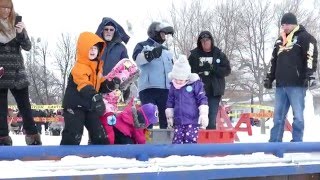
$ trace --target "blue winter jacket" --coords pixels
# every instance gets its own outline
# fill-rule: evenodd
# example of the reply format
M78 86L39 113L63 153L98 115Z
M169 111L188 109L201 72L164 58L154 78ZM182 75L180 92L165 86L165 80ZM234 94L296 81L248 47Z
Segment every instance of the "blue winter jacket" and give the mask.
M152 60L151 62L146 61L144 58L139 58L138 54L142 53L147 50L152 50L154 47L163 46L150 38L146 39L148 40L138 43L136 46L133 53L133 58L137 64L140 70L140 75L138 81L138 90L141 91L145 89L154 88L165 89L169 89L170 85L170 82L168 78L168 73L172 71L173 64L173 60L172 53L164 47L164 48L160 57Z
M205 94L204 85L199 79L197 80L189 83L183 87L179 89L177 89L171 84L172 86L170 88L168 97L167 104L166 103L167 108L174 108L174 125L198 124L199 113L199 109L198 109L200 105L208 105L208 100Z
M96 32L97 35L104 39L103 35L103 31L106 24L110 22L114 24L115 26L115 31L113 39L109 42L106 41L107 45L103 52L102 59L104 62L103 71L103 75L107 75L112 69L120 60L124 58L128 58L127 50L123 43L121 42L127 43L128 42L130 37L129 37L121 26L115 21L111 18L105 17L100 24Z

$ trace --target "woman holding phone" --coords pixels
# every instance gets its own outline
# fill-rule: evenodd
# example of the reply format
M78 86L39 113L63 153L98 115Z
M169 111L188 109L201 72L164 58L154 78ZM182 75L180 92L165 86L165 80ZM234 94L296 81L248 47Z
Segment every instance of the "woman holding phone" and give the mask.
M40 145L42 144L40 136L37 131L36 125L32 116L31 107L29 99L28 85L29 85L25 68L23 57L21 53L21 49L28 51L31 49L31 43L26 31L25 25L21 20L21 16L18 16L14 10L12 0L1 0L0 3L0 65L3 69L3 74L0 80L0 145L12 145L12 140L9 134L7 118L8 106L8 90L10 90L16 100L18 108L22 117L26 143L28 145Z

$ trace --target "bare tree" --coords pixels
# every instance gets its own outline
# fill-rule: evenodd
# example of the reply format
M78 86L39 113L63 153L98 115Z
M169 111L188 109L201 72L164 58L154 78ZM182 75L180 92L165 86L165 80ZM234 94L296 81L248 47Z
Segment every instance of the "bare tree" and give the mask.
M33 103L40 104L50 104L57 103L61 101L61 99L57 98L61 94L57 93L60 92L60 85L58 80L55 76L53 72L48 68L47 64L49 55L48 44L46 41L40 42L42 41L38 38L36 41L35 38L31 37L32 49L26 53L26 62L27 72L31 85L29 89L29 93Z
M265 58L269 48L268 44L271 44L271 40L270 33L272 29L273 15L270 1L262 1L246 0L242 2L242 12L240 16L239 37L241 39L241 43L238 47L239 63L239 69L242 73L239 77L239 85L243 90L251 92L253 96L257 96L259 99L259 103L263 102L264 86L263 88L262 80L265 76L268 69L268 63L269 59Z
M240 23L239 18L241 11L242 1L232 0L225 1L221 0L217 2L217 5L213 7L212 16L212 23L209 29L213 33L214 41L215 46L221 48L226 55L230 62L232 69L231 75L227 77L226 86L227 84L227 89L226 93L229 94L233 93L235 90L239 90L238 86L237 88L239 74L236 67L238 62L236 59L238 59L237 54L237 48L240 42L238 35Z
M48 43L49 42L45 41L40 43L42 44L38 46L38 49L39 57L42 61L43 66L42 67L43 71L42 82L44 86L45 98L45 102L46 104L50 104L49 100L49 96L48 77L47 66L48 48Z
M175 30L174 39L174 46L176 54L184 54L188 56L190 54L190 50L194 48L197 40L197 38L200 32L205 29L209 29L212 17L211 18L212 14L210 9L204 7L201 0L194 0L190 5L185 2L181 3L178 7L173 4L170 10L171 17L171 21L173 25Z
M30 90L30 98L33 99L32 97L40 97L36 100L39 100L39 103L44 104L44 101L41 94L41 82L39 79L40 76L41 78L39 63L37 59L37 57L39 54L37 48L38 50L38 46L37 44L39 41L39 39L35 40L34 36L30 38L32 46L31 50L27 53L27 55L26 64L28 76L30 80L31 85Z
M68 75L69 75L73 64L74 64L76 49L76 42L74 37L73 37L69 34L63 34L62 32L61 36L56 45L56 50L54 55L55 57L55 63L57 67L60 72L61 80L62 80L61 85L62 92L61 95L61 99L64 95L65 89L66 88Z

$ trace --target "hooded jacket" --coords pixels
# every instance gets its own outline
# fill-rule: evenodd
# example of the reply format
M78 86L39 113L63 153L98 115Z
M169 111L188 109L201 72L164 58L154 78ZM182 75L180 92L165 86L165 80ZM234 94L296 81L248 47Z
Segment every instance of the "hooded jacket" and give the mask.
M290 34L286 36L288 43L283 43L284 39L281 37L278 38L274 46L271 62L271 67L267 76L271 81L276 80L276 86L300 86L304 87L307 86L307 81L308 77L312 75L316 71L317 67L318 50L317 49L317 42L315 38L307 32L305 28L301 25L298 25Z
M82 108L86 110L91 110L91 106L92 98L96 93L101 92L110 92L107 87L105 79L102 75L102 70L103 62L101 59L102 52L105 45L104 41L101 38L94 34L89 32L82 32L79 37L77 44L76 61L74 66L72 69L68 79L68 83L63 101L63 108ZM99 52L98 57L94 60L90 60L88 56L90 48L98 43L99 48Z
M177 89L171 84L171 88L170 86L166 107L169 108L174 108L174 125L179 125L198 124L199 113L199 109L198 109L200 105L208 105L208 100L205 93L203 88L203 84L200 80L198 75L196 74L192 74L190 79L188 80L189 82L183 87L179 89Z
M125 108L122 112L117 115L117 121L114 127L126 136L130 137L134 142L136 144L145 144L146 142L145 132L145 128L136 128L134 125L134 119L132 110L133 102L132 100ZM145 125L147 128L150 124L147 120ZM141 111L139 108L136 110Z
M202 31L199 35L197 41L197 47L191 51L191 53L188 59L191 67L191 73L198 73L203 82L205 86L206 95L209 97L215 96L219 96L224 95L225 87L225 77L231 73L231 69L229 61L224 53L218 48L214 46L214 42L213 37L209 31ZM212 44L212 51L208 52L203 51L201 43L201 37L206 34L211 40ZM204 62L208 62L208 67L202 66ZM211 72L208 74L204 74L205 71Z
M112 23L114 25L115 29L114 36L112 40L108 42L106 41L108 45L105 49L102 56L102 60L104 61L103 71L103 75L107 75L112 69L120 60L124 58L128 58L127 50L123 43L127 44L130 38L119 24L111 18L108 17L104 17L101 22L97 29L96 33L100 38L104 39L103 34L104 28L108 23Z

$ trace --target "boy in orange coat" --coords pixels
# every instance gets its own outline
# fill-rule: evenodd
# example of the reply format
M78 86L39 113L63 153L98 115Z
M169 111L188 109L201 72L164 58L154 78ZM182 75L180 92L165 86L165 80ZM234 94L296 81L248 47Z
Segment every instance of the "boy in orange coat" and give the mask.
M71 71L68 81L68 83L63 101L63 113L65 125L62 135L61 145L80 145L84 125L86 127L89 133L89 137L91 140L91 144L109 144L107 135L98 117L104 114L105 107L101 93L108 93L115 89L115 82L106 80L102 75L103 62L101 59L102 52L106 43L98 36L93 33L88 32L84 32L80 34L77 44L77 51L75 64Z

